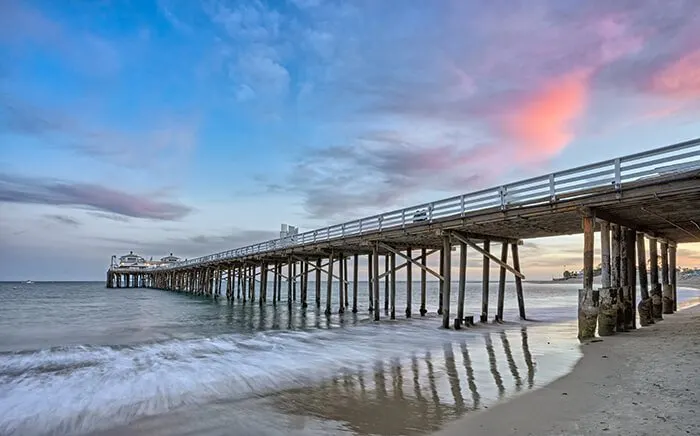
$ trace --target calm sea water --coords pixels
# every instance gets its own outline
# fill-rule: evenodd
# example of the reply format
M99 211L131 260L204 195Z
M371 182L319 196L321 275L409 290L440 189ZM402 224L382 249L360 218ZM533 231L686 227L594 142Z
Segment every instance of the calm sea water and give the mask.
M547 383L569 371L579 358L575 324L578 284L524 285L529 322L483 325L463 331L442 331L437 313L437 283L429 283L428 317L417 316L419 296L414 294L413 319L405 319L405 284L398 284L397 321L389 321L382 309L382 323L369 320L367 284L360 284L359 314L325 316L312 302L305 311L282 304L245 304L150 289L106 289L102 283L0 283L0 435L84 434L204 435L245 434L422 434L439 429L446 422L510 396ZM480 313L480 283L469 283L466 314ZM517 320L515 292L509 283L506 295L506 320ZM696 291L680 289L680 300L698 295ZM496 287L491 288L491 307L496 308Z

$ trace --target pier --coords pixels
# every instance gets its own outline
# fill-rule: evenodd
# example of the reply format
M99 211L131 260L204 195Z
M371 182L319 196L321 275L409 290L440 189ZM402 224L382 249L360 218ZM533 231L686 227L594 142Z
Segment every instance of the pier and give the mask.
M700 240L700 138L676 144L427 203L206 256L143 268L111 266L107 272L106 287L148 287L220 298L224 293L228 300L282 306L282 293L286 292L285 306L322 307L327 315L358 310L358 283L360 279L370 282L369 307L375 320L426 315L427 275L440 280L439 307L443 327L459 329L481 322L503 322L506 278L514 277L520 319L528 318L522 284L527 259L521 259L518 249L524 239L583 233L583 281L579 296L579 339L609 335L636 328L636 310L642 326L657 322L676 310L676 256L678 244ZM467 250L475 250L482 259L482 313L464 313ZM489 274L491 261L499 267L497 308L489 308ZM406 269L406 308L396 308L396 271ZM593 287L594 251L599 239L602 271L600 290ZM358 266L361 258L366 261L367 271L361 278ZM429 266L428 259L439 259L437 271ZM458 282L457 296L450 295L453 280ZM458 313L451 313L451 301L456 297ZM414 290L412 283L420 274L420 286ZM316 279L309 295L310 274ZM454 249L460 254L456 263L451 255ZM635 307L637 288L642 301Z

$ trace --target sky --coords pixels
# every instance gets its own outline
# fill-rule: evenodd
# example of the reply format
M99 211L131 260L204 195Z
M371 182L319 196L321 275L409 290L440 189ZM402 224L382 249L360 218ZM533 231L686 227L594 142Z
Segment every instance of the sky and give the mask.
M118 0L68 1L0 0L0 280L102 280L111 257L133 250L148 258L170 254L190 258L274 238L282 222L298 226L302 231L686 140L700 136L700 4L695 0L658 1L490 0L359 0L347 2L328 0ZM526 241L520 259L527 278L550 278L582 264L580 235ZM688 244L679 249L679 266L700 265L700 244Z

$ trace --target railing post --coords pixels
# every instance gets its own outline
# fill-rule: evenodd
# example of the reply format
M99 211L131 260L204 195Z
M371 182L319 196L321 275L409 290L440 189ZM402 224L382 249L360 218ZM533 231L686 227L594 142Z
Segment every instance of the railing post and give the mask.
M555 176L554 174L550 174L549 179L549 184L550 202L554 202L556 201L555 180Z
M405 210L406 209L402 210L402 228L405 228Z
M363 222L361 218L359 221L359 226L358 224L359 232L357 233L362 234L363 228L362 223L363 225Z
M507 187L502 185L499 189L499 193L501 206L501 210L505 210L506 208L506 197Z
M616 158L614 161L615 169L615 190L618 191L621 189L621 163L620 158Z
M434 205L431 203L428 208L428 218L430 223L432 223L433 217L433 211Z
M460 215L463 217L465 214L466 205L465 202L465 196L463 193L460 198Z
M383 215L380 215L378 218L378 230L381 231L382 229Z
M345 228L346 224L344 222L341 227L341 236L344 237L345 237Z

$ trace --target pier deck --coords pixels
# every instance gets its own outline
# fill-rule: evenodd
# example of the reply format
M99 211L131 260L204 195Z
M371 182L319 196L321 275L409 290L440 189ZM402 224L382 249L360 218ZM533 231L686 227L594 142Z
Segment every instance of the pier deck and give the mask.
M506 271L515 274L521 317L525 317L520 281L524 276L519 265L518 245L523 239L584 233L584 279L580 310L588 311L588 322L597 322L599 306L610 312L609 306L633 312L629 307L636 288L634 274L639 266L642 299L648 293L649 305L662 307L661 300L669 298L671 314L675 307L675 259L677 243L700 241L700 138L670 146L386 213L296 235L171 264L146 269L110 268L107 273L107 287L121 287L124 277L136 277L136 284L215 296L220 294L222 279L227 283L227 297L232 299L235 282L244 287L243 298L255 299L255 276L260 275L260 304L267 300L268 274L272 274L274 289L273 301L279 301L282 275L288 283L290 304L296 300L296 279L301 278L301 305L307 305L308 273L316 273L316 304L320 305L320 273L328 277L326 293L327 313L331 311L332 282L334 278L349 286L347 259L353 259L355 272L359 255L369 255L370 270L368 275L375 303L379 303L379 280L386 279L384 305L393 307L395 274L398 269L416 267L424 282L426 273L434 275L442 282L440 298L444 326L448 328L450 292L452 247L477 250L484 258L484 298L488 301L488 264L493 262L501 267L500 283L504 283ZM647 266L635 265L635 251L644 256L644 237L649 238L649 256L658 257L656 246L660 243L664 266L660 282L656 264L652 263L652 292L646 292L641 270ZM601 233L605 290L603 297L592 289L592 267L593 233L598 229ZM426 267L426 256L440 251L440 272ZM350 306L346 290L339 300L339 312ZM499 288L499 306L495 319L502 320L502 284ZM499 257L490 252L491 242L503 246ZM469 320L460 312L454 322L457 328ZM463 299L463 265L460 265L460 306ZM421 314L424 313L425 283L421 287ZM487 303L480 317L482 322L488 319ZM581 338L590 334L582 325ZM507 263L509 247L513 261ZM635 328L629 319L626 328ZM375 319L379 319L379 310L375 310ZM396 256L403 265L396 265Z

